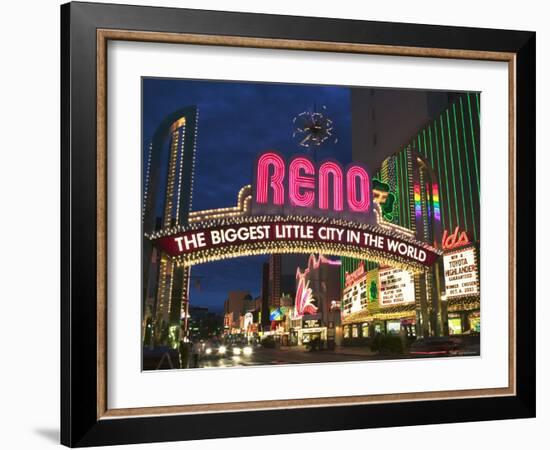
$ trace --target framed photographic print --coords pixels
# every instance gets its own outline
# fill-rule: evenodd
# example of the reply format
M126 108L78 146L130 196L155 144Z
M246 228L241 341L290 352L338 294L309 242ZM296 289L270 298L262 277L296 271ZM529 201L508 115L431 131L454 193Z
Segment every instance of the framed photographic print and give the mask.
M535 134L535 33L528 32L70 2L61 8L62 28L62 443L68 447L529 417L535 414L534 190Z

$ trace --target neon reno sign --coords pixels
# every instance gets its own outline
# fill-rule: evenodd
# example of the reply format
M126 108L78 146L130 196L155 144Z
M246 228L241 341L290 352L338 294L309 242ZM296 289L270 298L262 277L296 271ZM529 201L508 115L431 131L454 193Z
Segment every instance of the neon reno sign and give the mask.
M294 208L316 209L324 211L363 213L369 212L371 202L371 195L370 178L365 168L357 164L352 164L343 169L341 165L334 161L329 160L317 165L309 158L304 156L294 156L287 164L283 156L273 151L269 151L260 155L256 165L254 189L254 203L259 206L268 205L279 206L288 205Z

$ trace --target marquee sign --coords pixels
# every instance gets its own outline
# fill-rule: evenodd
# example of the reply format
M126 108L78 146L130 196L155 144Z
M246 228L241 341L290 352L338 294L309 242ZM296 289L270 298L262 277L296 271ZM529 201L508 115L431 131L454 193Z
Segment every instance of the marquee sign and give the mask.
M447 299L464 296L479 295L479 286L477 265L476 256L476 251L474 247L470 247L444 255L443 259L446 293Z
M386 306L405 303L411 303L415 301L415 296L414 279L410 272L401 269L391 268L379 269L380 295L380 302L382 306Z

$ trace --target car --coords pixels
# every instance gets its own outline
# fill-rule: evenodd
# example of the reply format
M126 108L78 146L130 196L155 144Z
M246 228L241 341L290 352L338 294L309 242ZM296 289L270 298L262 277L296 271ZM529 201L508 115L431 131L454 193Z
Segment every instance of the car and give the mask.
M253 353L253 348L252 346L245 343L236 343L227 347L227 351L228 355L237 356L243 356L248 357L252 355Z
M454 356L463 354L458 341L448 337L430 337L428 338L421 338L412 343L409 349L409 354L417 356Z
M223 357L227 355L227 347L221 343L216 341L205 342L204 348L202 352L202 357L207 359Z

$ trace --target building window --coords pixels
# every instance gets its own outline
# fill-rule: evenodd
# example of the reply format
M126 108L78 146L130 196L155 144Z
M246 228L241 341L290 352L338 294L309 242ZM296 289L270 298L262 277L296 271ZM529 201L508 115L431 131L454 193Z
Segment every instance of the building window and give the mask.
M479 313L474 313L469 316L469 320L470 328L473 332L478 333L480 333L480 318Z
M451 335L455 335L462 334L462 327L461 318L459 317L449 317L448 322L449 330L449 334Z
M387 333L390 334L399 334L401 326L400 321L398 320L396 321L388 321L386 325L387 327Z

